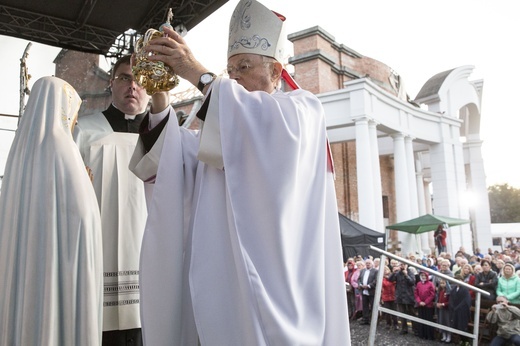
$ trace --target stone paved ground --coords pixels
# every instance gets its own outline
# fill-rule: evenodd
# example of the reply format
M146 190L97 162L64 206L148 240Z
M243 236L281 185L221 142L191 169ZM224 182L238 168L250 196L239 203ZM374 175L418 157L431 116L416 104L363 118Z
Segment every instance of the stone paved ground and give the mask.
M401 335L399 330L389 330L385 329L385 323L380 321L376 333L375 345L380 346L416 346L439 345L449 345L438 341L433 341L423 340L413 334L409 328L409 334ZM370 326L368 325L361 325L359 321L352 321L350 326L352 346L364 346L368 345L369 330ZM483 346L488 345L488 342L483 342L478 345ZM451 345L458 345L452 342Z

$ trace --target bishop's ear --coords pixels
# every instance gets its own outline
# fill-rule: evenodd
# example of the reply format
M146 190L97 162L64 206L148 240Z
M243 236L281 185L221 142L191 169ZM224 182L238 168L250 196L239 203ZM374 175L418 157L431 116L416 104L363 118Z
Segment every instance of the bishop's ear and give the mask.
M274 81L278 81L281 77L283 67L281 63L277 61L276 61L271 65L273 65L272 74L272 80Z

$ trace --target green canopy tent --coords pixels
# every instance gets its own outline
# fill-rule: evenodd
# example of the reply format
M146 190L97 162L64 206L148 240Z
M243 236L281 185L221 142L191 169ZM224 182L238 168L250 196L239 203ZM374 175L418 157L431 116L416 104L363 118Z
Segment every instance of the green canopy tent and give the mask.
M422 216L406 221L391 225L387 226L386 225L386 229L396 230L414 234L418 234L427 232L435 230L439 224L446 224L451 227L452 226L460 225L470 223L470 220L454 218L435 215L427 214Z
M386 226L387 232L388 234L388 230L395 230L415 234L415 238L416 242L417 250L421 252L417 235L423 233L435 230L439 224L446 224L451 227L451 226L455 226L470 223L470 220L454 218L430 214L426 214L416 218L395 224ZM389 235L387 234L386 238L389 239Z

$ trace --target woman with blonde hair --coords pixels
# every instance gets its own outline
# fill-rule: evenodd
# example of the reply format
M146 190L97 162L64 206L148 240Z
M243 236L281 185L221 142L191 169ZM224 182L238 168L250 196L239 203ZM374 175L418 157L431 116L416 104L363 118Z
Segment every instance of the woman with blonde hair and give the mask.
M461 273L460 274L464 282L466 283L474 286L475 284L476 277L474 273L472 265L468 264L464 264L461 269ZM472 300L476 299L475 298L475 291L471 290L470 291L470 295Z
M515 273L515 269L512 263L509 262L504 264L503 270L503 274L498 280L497 291L497 296L502 296L506 297L509 302L513 304L520 304L520 279Z

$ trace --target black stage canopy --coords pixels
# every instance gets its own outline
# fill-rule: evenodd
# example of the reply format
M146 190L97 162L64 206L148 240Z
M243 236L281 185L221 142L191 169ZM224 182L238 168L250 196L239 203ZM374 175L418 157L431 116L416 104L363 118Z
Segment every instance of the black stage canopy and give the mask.
M67 49L104 55L110 57L117 57L127 53L132 46L135 35L123 34L130 29L136 30L136 34L141 35L149 28L158 28L167 18L168 9L172 8L174 15L172 26L177 27L183 25L188 31L194 27L229 0L96 0L0 0L0 34Z
M378 253L370 249L370 245L386 251L386 234L378 232L355 222L344 215L338 212L340 226L342 247L343 251L343 261L346 262L348 258L352 258L360 254L364 258L371 255L375 258L380 257Z

